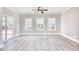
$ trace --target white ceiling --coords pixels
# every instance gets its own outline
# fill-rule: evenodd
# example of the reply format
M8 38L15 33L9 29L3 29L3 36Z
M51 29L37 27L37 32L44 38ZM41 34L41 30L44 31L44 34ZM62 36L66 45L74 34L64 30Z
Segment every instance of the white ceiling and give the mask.
M36 14L34 13L37 12L32 10L37 10L37 7L10 7L10 9L11 9L22 15L31 14ZM72 7L42 7L49 10L48 11L44 11L46 15L47 14L60 14L70 9Z

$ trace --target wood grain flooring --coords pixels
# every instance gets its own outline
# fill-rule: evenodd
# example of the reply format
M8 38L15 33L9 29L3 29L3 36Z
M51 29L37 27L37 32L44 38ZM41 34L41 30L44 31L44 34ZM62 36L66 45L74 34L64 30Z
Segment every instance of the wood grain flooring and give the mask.
M5 50L3 51L78 51L79 49L79 44L72 41L60 35L24 35L26 36L22 36L12 40L11 42L11 40L7 43L6 44L7 47L3 49Z

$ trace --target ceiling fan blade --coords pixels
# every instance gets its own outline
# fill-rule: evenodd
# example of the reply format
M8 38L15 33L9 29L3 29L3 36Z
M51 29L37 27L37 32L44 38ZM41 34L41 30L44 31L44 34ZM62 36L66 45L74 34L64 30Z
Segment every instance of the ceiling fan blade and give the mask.
M39 12L37 11L35 14L37 14Z
M49 11L47 9L43 9L42 11Z
M41 11L42 14L45 14L43 13L45 12Z
M39 11L37 10L31 10L34 11Z

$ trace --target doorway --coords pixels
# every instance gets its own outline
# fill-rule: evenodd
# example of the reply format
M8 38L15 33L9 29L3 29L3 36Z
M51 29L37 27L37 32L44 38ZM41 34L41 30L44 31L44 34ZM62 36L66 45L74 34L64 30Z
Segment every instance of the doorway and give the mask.
M10 16L3 16L2 19L2 40L5 41L9 40L9 39L13 38L14 30L13 32L14 28L14 20L13 22L14 18Z

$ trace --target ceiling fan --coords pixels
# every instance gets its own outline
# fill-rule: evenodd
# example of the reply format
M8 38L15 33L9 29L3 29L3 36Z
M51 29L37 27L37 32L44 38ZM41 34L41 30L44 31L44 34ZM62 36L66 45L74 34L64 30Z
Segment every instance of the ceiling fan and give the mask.
M37 12L34 14L37 14L39 12L41 12L41 14L44 14L44 11L48 11L48 9L45 9L41 7L38 7L37 10L32 10Z

